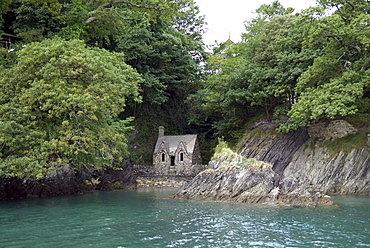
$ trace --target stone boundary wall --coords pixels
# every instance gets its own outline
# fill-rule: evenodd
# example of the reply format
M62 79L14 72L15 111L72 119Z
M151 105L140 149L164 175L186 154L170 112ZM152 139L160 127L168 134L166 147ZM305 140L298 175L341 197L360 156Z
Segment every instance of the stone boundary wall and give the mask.
M146 166L134 165L133 168L134 174L139 177L161 177L182 178L192 178L202 171L208 168L208 166L206 165L194 165L191 167L193 168L188 170L188 173L184 174L179 174L173 173L165 174L153 166Z
M193 177L184 177L160 176L156 176L154 177L137 177L136 181L137 183L137 188L178 188L182 187L185 183L189 182L192 178Z
M164 175L159 173L154 166L142 166L134 165L133 170L136 176L137 188L179 188L194 178L200 171L194 171L194 173L190 175L174 174L170 174ZM202 168L207 168L203 164Z

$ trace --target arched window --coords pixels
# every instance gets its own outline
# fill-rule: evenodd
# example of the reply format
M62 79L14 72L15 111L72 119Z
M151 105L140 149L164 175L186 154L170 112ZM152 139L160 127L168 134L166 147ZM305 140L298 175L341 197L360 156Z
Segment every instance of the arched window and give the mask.
M180 161L184 161L184 154L181 152L179 155L179 159Z
M161 156L161 161L164 162L165 162L165 153L162 153Z

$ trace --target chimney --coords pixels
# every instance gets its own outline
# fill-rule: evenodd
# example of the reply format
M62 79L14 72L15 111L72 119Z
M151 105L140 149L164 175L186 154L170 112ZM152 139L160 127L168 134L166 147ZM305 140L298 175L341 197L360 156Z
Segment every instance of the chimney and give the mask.
M160 138L164 137L164 127L163 126L159 126L159 133L158 138Z

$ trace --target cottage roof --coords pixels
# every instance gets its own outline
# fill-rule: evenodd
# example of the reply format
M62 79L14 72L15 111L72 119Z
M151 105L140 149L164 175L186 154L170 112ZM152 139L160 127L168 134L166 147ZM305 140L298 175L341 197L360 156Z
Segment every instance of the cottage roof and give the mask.
M180 143L181 142L183 142L185 146L188 153L192 154L194 150L197 138L197 135L191 134L187 135L183 135L163 136L158 138L155 148L154 153L156 153L160 152L160 148L163 141L171 156L173 154L174 154Z
M22 38L15 35L14 35L7 33L2 33L1 35L0 42L4 48L9 48L9 45L12 43L14 43L19 40L22 40Z

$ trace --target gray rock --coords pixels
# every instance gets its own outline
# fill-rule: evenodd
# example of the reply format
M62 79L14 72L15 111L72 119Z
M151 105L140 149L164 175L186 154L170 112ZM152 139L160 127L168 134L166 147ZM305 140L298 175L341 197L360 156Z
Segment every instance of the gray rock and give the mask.
M344 120L335 120L328 123L323 122L312 125L311 126L308 130L308 131L310 138L318 138L324 140L340 138L346 137L347 135L357 133L355 132L359 131L350 124Z
M352 194L370 195L370 146L359 149L354 149L348 153L342 151L337 154L333 154L326 148L322 145L323 139L339 137L357 132L354 128L345 121L339 120L328 124L324 123L320 123L308 129L302 128L288 134L276 135L271 131L274 127L269 124L260 124L256 133L245 140L240 153L243 157L250 158L255 158L273 164L273 169L279 176L279 183L291 191L300 187L313 192L321 192L327 194L338 194L343 195ZM330 137L327 133L329 129L333 136ZM315 138L310 138L309 134ZM319 136L323 138L318 139Z
M296 188L291 191L283 185L278 185L278 175L270 168L265 169L247 166L243 168L236 166L230 166L226 167L221 167L217 169L207 169L199 174L192 180L180 188L172 197L179 199L207 200L245 202L250 203L263 203L288 206L308 206L331 205L333 204L329 196L316 192L312 193L300 188Z
M0 177L0 200L5 200L25 198L55 196L78 194L90 192L97 190L112 190L115 188L131 188L136 186L136 176L133 172L133 167L130 160L125 160L120 166L121 170L114 170L110 168L94 169L88 166L83 169L77 170L66 164L62 164L53 166L48 175L41 179L27 178L22 179L16 178L7 178L3 176Z
M300 182L295 184L305 185L309 190L320 191L326 194L333 194L347 195L359 194L370 195L370 148L354 149L349 153L341 152L334 156L329 153L328 149L320 147L302 146L293 158L290 164L288 165L283 174L282 180L284 184L290 184L293 179L297 180L298 177Z
M278 135L273 132L276 125L269 123L259 123L253 127L255 131L242 143L240 154L224 157L220 156L210 162L209 167L214 169L209 169L201 173L191 181L183 186L174 196L176 198L189 199L224 200L255 203L269 203L279 205L301 205L313 206L333 204L328 194L351 195L355 194L370 195L370 147L364 147L360 149L354 149L348 153L343 151L333 155L322 143L324 139L333 139L351 134L358 131L344 121L334 121L327 124L319 124L309 129L302 128L286 134ZM259 160L272 165L264 170L251 167L240 168L242 158Z

